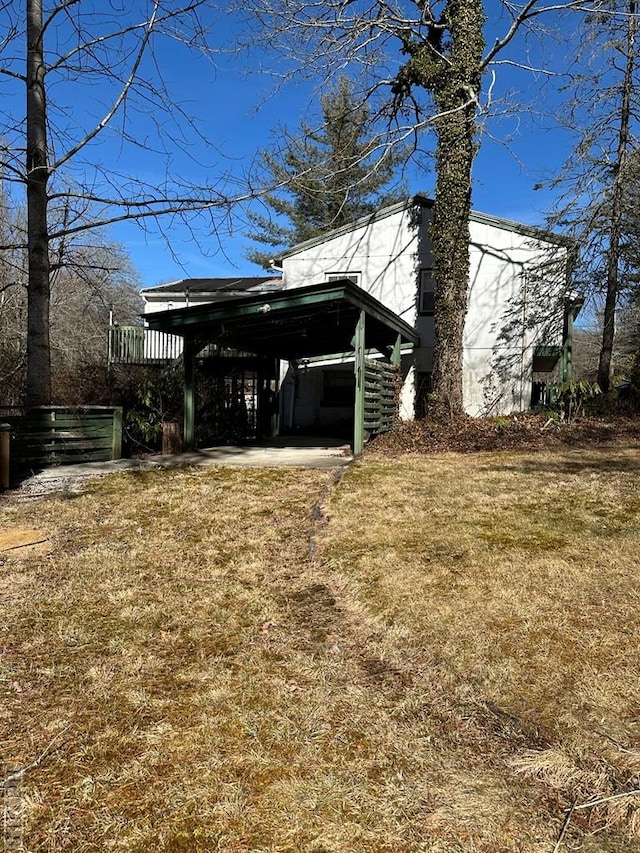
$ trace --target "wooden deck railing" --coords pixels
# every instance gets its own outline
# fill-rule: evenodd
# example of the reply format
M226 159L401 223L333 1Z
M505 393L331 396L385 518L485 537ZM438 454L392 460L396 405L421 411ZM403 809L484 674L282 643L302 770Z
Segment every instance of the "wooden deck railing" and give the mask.
M108 332L108 352L109 364L150 365L169 364L182 356L183 340L180 336L176 336L153 330L140 326L110 326Z

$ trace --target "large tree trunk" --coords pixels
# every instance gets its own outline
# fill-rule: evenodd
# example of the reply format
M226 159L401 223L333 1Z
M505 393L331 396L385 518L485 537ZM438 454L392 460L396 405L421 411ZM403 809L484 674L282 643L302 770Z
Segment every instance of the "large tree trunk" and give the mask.
M604 311L603 334L599 361L597 381L604 394L609 391L612 358L615 334L615 321L617 302L620 288L619 275L619 264L621 252L625 165L630 143L630 117L635 57L635 0L629 3L627 42L625 56L625 70L622 93L621 116L617 154L613 169L613 189L609 246L607 256L607 286Z
M469 218L471 206L471 174L474 151L472 122L461 112L442 122L438 127L437 174L434 215L431 235L435 268L436 295L434 316L435 342L433 369L433 415L455 417L463 412L463 339L469 281Z
M417 75L417 81L433 95L439 117L436 121L437 140L435 209L431 235L434 261L435 297L435 340L431 415L451 418L463 413L463 338L469 282L469 221L471 206L472 167L476 150L476 109L481 80L481 65L484 46L483 28L485 17L481 0L449 0L444 18L447 23L449 45L444 45L441 34L434 30L434 42L445 57L437 61L431 49L424 49L414 63L422 73Z
M51 400L50 342L49 334L50 271L47 213L47 184L49 175L46 127L45 71L43 51L42 0L27 0L27 140L26 163L28 248L28 310L26 404L30 406L48 404Z

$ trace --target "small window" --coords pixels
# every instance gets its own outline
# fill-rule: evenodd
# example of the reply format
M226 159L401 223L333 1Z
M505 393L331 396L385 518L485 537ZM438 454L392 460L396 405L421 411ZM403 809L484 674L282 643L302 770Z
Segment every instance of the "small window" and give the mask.
M422 316L433 316L435 308L435 285L432 269L424 269L420 271L420 279L419 298L418 313Z
M323 372L323 394L322 401L323 405L336 406L351 406L354 404L355 392L355 379L353 370L328 370Z
M343 272L331 273L326 274L326 282L344 280L346 279L351 281L355 284L359 286L361 273L359 272L351 272L347 271Z

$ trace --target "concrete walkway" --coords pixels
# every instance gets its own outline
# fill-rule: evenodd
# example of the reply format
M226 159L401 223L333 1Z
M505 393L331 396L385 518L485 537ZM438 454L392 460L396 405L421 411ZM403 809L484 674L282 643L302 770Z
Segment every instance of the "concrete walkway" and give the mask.
M14 494L18 491L34 496L55 491L76 489L83 480L119 471L216 465L221 466L265 467L296 467L325 469L344 466L353 460L350 445L336 439L311 437L278 437L266 441L244 446L220 446L171 456L153 455L140 458L122 459L112 461L53 466L22 481L17 488L4 494Z

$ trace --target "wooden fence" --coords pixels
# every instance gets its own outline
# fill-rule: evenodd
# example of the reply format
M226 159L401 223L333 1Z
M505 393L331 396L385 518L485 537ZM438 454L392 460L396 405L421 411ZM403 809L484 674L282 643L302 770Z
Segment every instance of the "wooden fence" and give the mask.
M9 432L10 440L4 439L2 446L9 449L9 464L4 460L4 468L8 470L12 481L27 472L39 470L59 464L69 464L92 461L104 461L120 458L122 443L122 407L39 407L24 411L0 407L0 423L7 424L10 429L3 428L4 436ZM0 471L3 465L0 461Z
M400 377L399 367L383 362L365 358L364 428L373 435L389 431L392 427L394 419L397 415Z

